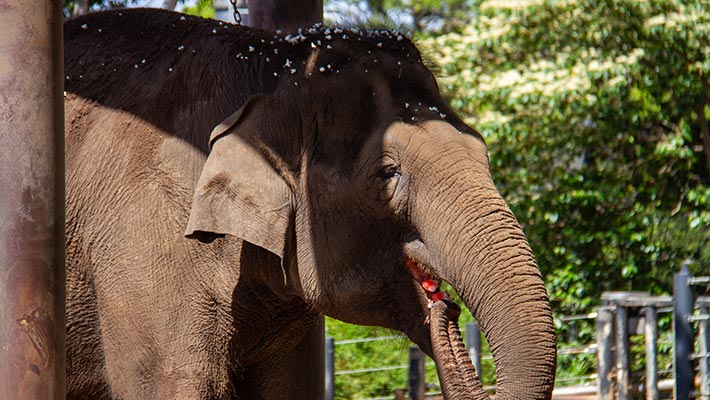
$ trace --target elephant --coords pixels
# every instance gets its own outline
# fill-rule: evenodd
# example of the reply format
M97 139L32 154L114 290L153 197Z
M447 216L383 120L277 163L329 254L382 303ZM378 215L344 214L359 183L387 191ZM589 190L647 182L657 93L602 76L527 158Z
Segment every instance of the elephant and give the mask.
M291 33L265 31L162 10L122 9L89 14L65 22L66 273L67 386L69 399L313 399L322 397L322 316L402 331L435 361L446 399L488 399L466 353L457 324L460 307L439 285L446 281L478 321L491 347L496 367L498 399L550 399L556 366L555 333L546 287L524 232L494 185L483 136L463 122L447 104L416 46L404 35L387 30L316 26Z

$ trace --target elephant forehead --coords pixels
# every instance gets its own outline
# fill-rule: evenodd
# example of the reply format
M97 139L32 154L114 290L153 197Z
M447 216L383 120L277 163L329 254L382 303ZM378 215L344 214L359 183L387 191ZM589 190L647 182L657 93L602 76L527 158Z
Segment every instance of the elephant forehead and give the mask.
M453 146L464 146L476 152L486 152L486 147L482 140L467 133L461 132L448 122L441 120L429 120L415 124L411 124L399 121L391 123L384 134L384 145L401 146L408 146L413 143L436 142L440 145L443 144L449 144Z

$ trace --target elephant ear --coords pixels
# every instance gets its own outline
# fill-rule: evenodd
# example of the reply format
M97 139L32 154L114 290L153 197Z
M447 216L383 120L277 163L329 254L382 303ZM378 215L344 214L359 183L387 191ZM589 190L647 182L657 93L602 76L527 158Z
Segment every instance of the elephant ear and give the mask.
M185 233L187 237L199 239L216 235L232 235L266 249L282 258L293 215L291 198L292 178L286 162L276 149L283 151L283 138L288 138L288 124L280 123L288 112L276 117L283 109L274 112L273 98L259 95L249 99L245 105L215 128L210 137L211 151L204 166L195 190L188 225Z

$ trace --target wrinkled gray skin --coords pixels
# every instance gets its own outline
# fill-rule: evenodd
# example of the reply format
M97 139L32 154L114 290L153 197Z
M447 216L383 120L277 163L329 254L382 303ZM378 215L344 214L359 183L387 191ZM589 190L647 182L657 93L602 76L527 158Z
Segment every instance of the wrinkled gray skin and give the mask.
M436 360L445 395L451 399L486 398L458 335L456 305L441 300L432 307L430 326L423 323L429 312L425 294L405 260L417 259L426 273L449 282L479 321L493 350L497 371L497 399L549 399L555 371L555 338L546 290L524 234L491 181L486 148L480 136L456 117L441 98L433 75L422 65L418 51L408 40L396 34L315 29L291 38L162 11L123 10L82 17L65 24L66 89L68 394L70 399L314 399L322 395L318 343L319 314L351 322L400 329Z

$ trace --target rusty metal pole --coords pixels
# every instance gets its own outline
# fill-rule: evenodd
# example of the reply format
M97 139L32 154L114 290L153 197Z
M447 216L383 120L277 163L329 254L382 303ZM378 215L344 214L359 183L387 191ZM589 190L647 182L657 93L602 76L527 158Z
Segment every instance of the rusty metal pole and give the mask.
M256 0L248 2L249 22L249 26L270 30L275 30L279 29L286 32L291 32L295 31L300 27L310 27L315 23L323 21L323 0Z
M0 400L63 399L65 395L64 296L64 205L62 18L60 1L0 0L0 121Z

